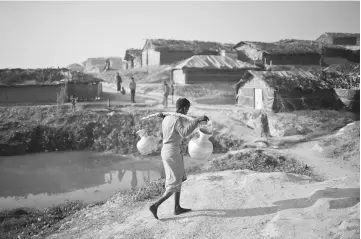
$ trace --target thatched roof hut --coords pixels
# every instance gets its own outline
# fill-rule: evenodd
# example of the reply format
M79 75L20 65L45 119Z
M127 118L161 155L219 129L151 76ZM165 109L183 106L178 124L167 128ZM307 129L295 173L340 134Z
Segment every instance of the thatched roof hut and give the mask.
M248 46L258 51L263 52L269 54L283 54L285 55L290 54L294 55L295 54L320 53L319 45L318 43L311 41L283 41L271 43L261 42L242 41L240 42L234 46L235 49L239 49L243 46Z
M148 47L153 49L157 51L161 51L165 50L172 51L193 51L191 52L198 51L212 51L219 52L223 50L231 52L235 50L233 48L234 44L227 43L225 44L217 42L210 42L193 40L193 41L180 40L164 39L148 39L146 44L149 44Z
M335 45L316 41L292 39L285 39L273 43L257 42L241 41L233 47L238 50L238 58L243 61L251 61L263 63L266 59L270 65L271 60L273 64L284 65L319 65L320 63L321 56L328 58L341 58L346 59L351 62L359 62L360 50L358 46Z
M342 33L330 32L326 32L322 34L315 40L322 43L330 44L343 45L360 45L359 41L360 39L360 33Z
M141 58L142 54L142 49L137 49L131 48L126 50L124 60L127 61L132 60L136 58Z
M337 101L333 88L334 86L330 81L321 81L318 73L303 70L289 71L253 71L251 70L246 72L246 73L235 86L237 90L237 105L246 106L256 109L261 109L277 111L289 110L310 109L315 107L324 108L333 107Z

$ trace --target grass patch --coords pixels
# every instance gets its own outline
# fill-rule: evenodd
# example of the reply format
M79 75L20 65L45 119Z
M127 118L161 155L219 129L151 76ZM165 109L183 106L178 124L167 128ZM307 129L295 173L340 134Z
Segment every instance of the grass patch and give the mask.
M272 122L270 125L272 125L276 131L281 131L286 129L300 127L309 129L313 132L323 132L330 133L344 126L349 123L353 122L356 118L355 114L348 112L339 111L331 110L303 110L290 113L272 113L268 115Z
M165 191L165 179L156 179L158 180L150 181L146 182L142 187L138 188L133 188L129 190L122 190L114 194L108 201L109 202L116 203L120 203L123 205L132 205L137 202L140 202L155 198L156 197L162 195Z
M212 172L230 170L235 170L246 169L258 172L281 172L299 174L308 176L318 181L322 180L322 178L314 173L311 167L300 162L293 158L288 157L276 151L270 150L250 149L246 149L234 154L227 154L225 155L206 162L205 164L196 166L187 170L189 174L197 174L205 172Z
M35 236L35 235L42 236L56 230L60 227L60 222L65 218L84 208L102 204L102 202L94 204L88 205L80 201L69 201L64 203L41 210L34 209L30 208L20 208L9 210L5 210L0 212L0 238L4 239L9 238L29 238Z

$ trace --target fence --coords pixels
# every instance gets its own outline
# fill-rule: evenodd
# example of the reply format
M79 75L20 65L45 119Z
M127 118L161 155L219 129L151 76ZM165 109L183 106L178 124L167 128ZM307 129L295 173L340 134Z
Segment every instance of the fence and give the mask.
M57 93L60 93L62 85L14 85L10 86L0 86L0 103L57 103Z

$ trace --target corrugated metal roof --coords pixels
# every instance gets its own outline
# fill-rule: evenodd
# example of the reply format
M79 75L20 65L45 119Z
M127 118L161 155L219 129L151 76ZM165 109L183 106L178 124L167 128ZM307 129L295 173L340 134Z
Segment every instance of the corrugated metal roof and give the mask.
M189 58L183 61L174 67L174 69L193 68L214 69L259 69L258 67L253 65L249 63L243 62L226 56L208 55L197 55Z

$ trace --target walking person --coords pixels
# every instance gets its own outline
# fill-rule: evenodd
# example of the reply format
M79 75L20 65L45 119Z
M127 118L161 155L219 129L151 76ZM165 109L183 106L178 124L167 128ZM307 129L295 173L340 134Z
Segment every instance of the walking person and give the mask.
M177 215L191 211L191 209L182 208L180 205L181 183L186 180L186 177L184 165L183 156L181 152L181 138L187 136L193 132L202 121L207 121L209 120L207 116L203 116L191 121L188 125L184 125L183 118L176 116L165 116L161 113L159 113L159 117L163 118L162 125L162 138L163 144L161 154L166 177L166 181L165 186L166 190L163 196L156 202L149 207L149 209L155 218L158 219L157 212L159 206L171 196L174 194L175 201L174 210L174 214ZM181 98L176 101L176 112L182 114L186 115L190 107L190 102L185 98Z
M116 79L117 89L117 93L120 93L121 89L121 86L122 80L120 75L118 71L116 74Z
M134 103L135 103L135 95L136 87L136 83L133 77L131 77L131 83L130 81L129 86L131 93L131 102Z
M171 81L171 86L170 84L171 92L172 100L172 104L174 104L173 100L174 98L174 83L175 82Z
M164 91L163 98L163 104L165 108L168 107L168 97L170 92L170 88L166 81L164 81L164 85L163 87Z

